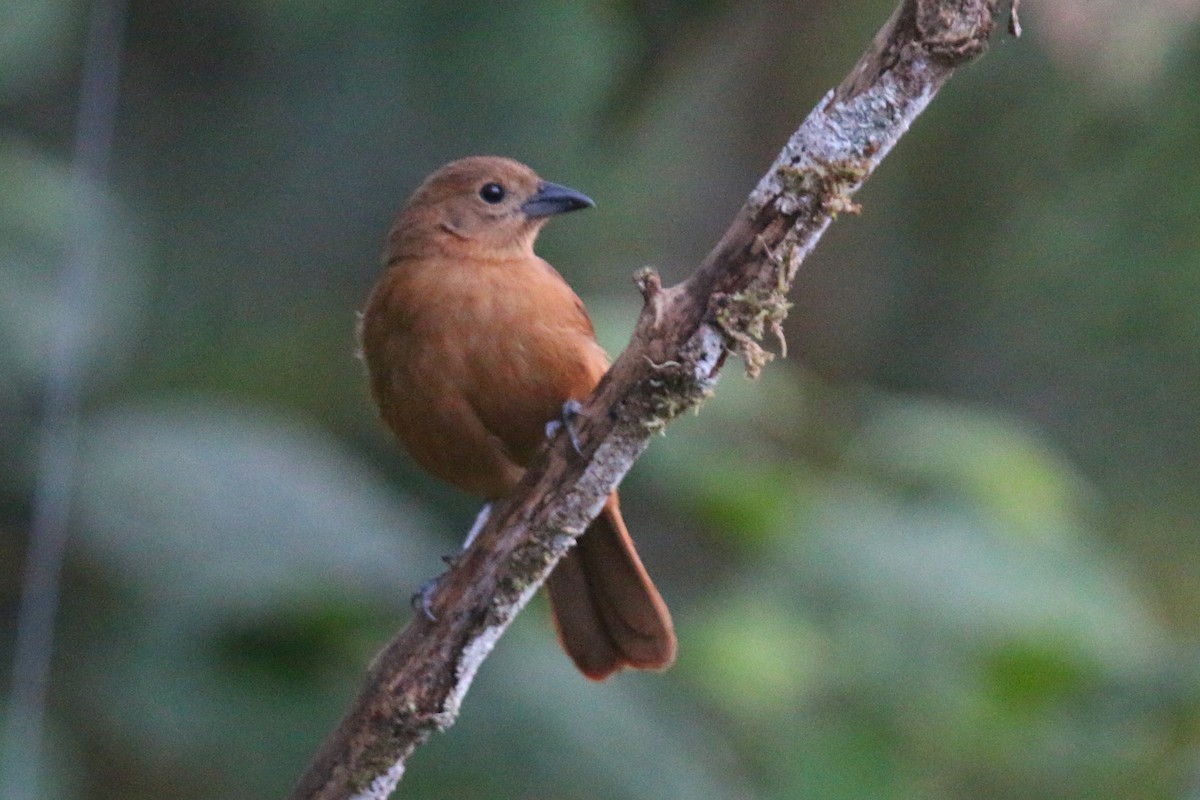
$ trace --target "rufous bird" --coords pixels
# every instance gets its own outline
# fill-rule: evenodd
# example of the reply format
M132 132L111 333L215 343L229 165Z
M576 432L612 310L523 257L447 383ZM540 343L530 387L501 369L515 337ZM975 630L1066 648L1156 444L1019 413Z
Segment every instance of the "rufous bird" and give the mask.
M402 208L389 232L383 258L385 271L371 292L360 322L361 351L369 373L371 392L385 422L414 460L431 474L490 502L511 492L544 443L547 423L560 419L566 402L586 399L609 366L582 303L558 272L532 250L537 234L551 216L595 205L583 193L541 180L531 168L504 157L471 157L450 163L430 175ZM673 662L677 643L668 609L642 564L624 522L614 490L600 514L558 564L546 582L560 643L579 669L591 679L602 679L622 667L661 669Z

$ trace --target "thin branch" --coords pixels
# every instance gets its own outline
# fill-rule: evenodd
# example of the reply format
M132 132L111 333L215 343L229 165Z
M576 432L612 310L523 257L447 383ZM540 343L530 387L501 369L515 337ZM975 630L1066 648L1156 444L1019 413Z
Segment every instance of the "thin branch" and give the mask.
M740 354L752 376L772 357L759 343L768 334L779 337L788 306L786 296L799 266L837 214L859 212L851 198L955 70L985 50L998 0L904 0L844 82L825 96L792 137L701 267L684 283L664 289L654 271L645 270L637 277L645 302L632 339L580 413L577 426L581 453L576 453L564 434L557 436L511 497L498 505L474 542L441 578L431 598L432 620L420 614L377 655L354 707L328 739L290 797L295 800L387 797L400 779L408 755L432 733L452 725L476 671L502 633L589 522L650 441L673 418L703 401L711 393L728 352Z
M104 279L101 255L108 209L96 198L96 189L106 189L117 122L120 69L125 40L126 0L96 0L91 8L82 67L71 176L71 219L66 236L66 256L56 283L52 339L46 355L41 421L39 426L38 463L20 603L17 613L7 720L0 741L0 795L16 800L41 796L47 691L54 651L54 633L61 591L62 566L66 555L72 499L75 488L84 366L88 334L85 323L96 288Z

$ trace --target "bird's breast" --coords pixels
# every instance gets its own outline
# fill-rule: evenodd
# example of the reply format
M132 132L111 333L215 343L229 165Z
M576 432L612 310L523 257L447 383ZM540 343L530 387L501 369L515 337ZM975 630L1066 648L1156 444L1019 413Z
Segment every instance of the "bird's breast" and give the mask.
M543 441L546 421L557 418L565 401L587 397L607 367L607 359L592 334L592 327L577 297L556 272L538 258L524 262L497 262L426 264L406 273L404 264L398 267L382 313L392 321L384 325L392 334L389 362L398 395L407 398L411 414L460 398L490 432L504 443L516 464L528 465Z

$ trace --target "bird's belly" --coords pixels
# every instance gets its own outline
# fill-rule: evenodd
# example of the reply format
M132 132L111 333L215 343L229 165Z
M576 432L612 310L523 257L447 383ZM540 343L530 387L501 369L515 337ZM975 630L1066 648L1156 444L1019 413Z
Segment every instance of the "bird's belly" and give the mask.
M465 395L486 428L502 441L518 464L529 466L545 436L546 423L559 417L564 403L571 398L582 399L590 392L600 375L594 375L588 360L589 350L596 346L590 341L564 331L530 330L514 334L511 329L506 337L477 334L469 350L472 358Z
M545 439L545 423L558 418L566 400L586 398L605 369L604 355L592 339L567 331L530 330L502 332L477 325L470 331L445 329L432 336L428 330L418 337L393 342L398 358L391 358L392 369L385 393L389 401L380 403L385 419L403 445L426 470L471 493L490 498L508 493L536 457Z
M565 401L587 397L607 367L607 360L576 297L549 267L540 262L518 274L520 291L513 291L513 266L491 269L397 272L364 328L363 352L372 376L373 389L385 420L408 451L428 471L464 489L486 497L497 497L511 490L544 443L546 423L559 417Z

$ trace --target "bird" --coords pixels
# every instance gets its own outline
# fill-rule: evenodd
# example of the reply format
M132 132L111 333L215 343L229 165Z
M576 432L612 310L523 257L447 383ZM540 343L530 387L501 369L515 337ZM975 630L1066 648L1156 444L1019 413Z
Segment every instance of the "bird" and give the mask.
M359 342L372 396L384 423L415 462L427 472L490 503L510 493L541 450L550 424L562 418L564 407L586 399L609 366L582 301L553 267L534 253L534 242L549 217L594 206L593 200L575 190L541 179L530 167L509 158L473 155L436 169L405 202L386 236L382 274L369 294L359 322ZM614 489L597 518L558 562L545 584L560 645L585 676L599 681L624 667L663 670L675 659L676 639L669 610L641 562L627 528Z

